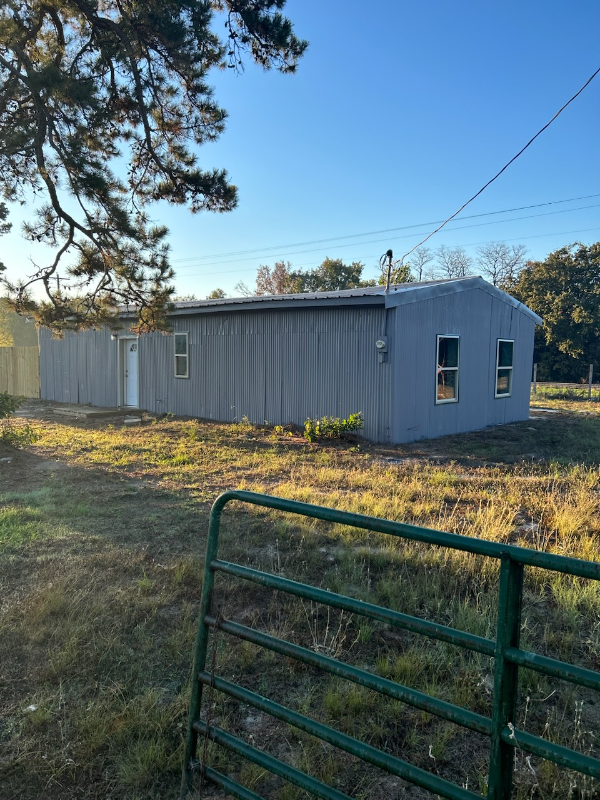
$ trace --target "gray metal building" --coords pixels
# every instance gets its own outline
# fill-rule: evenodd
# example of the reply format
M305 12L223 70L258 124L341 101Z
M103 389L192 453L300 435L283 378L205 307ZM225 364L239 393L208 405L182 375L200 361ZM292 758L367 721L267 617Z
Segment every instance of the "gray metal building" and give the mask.
M363 411L365 436L372 441L398 443L472 430L528 418L534 329L542 320L517 300L477 277L397 285L386 294L381 287L311 294L178 302L172 315L173 334L149 334L138 337L129 332L125 315L121 331L99 330L65 334L64 339L53 339L48 330L40 330L41 397L48 400L104 406L123 406L223 421L247 419L255 423L302 425L307 417L344 416Z

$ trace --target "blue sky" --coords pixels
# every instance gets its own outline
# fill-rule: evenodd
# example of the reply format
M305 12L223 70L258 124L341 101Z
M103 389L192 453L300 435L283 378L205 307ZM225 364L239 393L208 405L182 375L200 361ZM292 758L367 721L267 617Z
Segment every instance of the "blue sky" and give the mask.
M229 113L228 129L218 142L201 148L199 155L202 168L225 167L239 190L239 208L228 214L194 214L159 203L150 214L168 226L178 293L203 297L218 285L231 296L239 279L253 285L257 266L283 259L304 269L316 267L325 257L364 261L366 277L375 276L378 257L390 246L399 257L436 225L376 234L372 232L442 220L451 214L504 165L556 112L597 68L600 7L596 0L504 2L476 0L409 2L342 0L288 0L286 11L295 24L297 34L309 40L309 48L295 76L284 76L248 65L243 76L229 70L212 75L217 99ZM488 190L427 244L431 247L462 245L473 256L478 244L497 240L525 244L530 258L544 258L547 253L574 240L590 243L600 239L600 197L464 221L466 216L600 193L599 147L600 115L600 76ZM12 279L31 271L27 258L36 251L15 232L1 240L3 257ZM11 216L17 230L20 211ZM301 244L338 237L327 243Z

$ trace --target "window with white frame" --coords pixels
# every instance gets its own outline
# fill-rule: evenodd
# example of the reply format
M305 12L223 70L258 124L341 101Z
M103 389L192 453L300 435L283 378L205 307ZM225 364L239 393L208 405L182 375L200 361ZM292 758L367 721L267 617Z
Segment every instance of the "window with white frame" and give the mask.
M174 373L176 378L189 378L189 351L188 333L174 333Z
M451 403L458 402L459 372L459 335L437 335L436 394L436 404Z
M512 396L513 369L513 362L514 340L498 339L497 344L496 373L495 398L506 397Z

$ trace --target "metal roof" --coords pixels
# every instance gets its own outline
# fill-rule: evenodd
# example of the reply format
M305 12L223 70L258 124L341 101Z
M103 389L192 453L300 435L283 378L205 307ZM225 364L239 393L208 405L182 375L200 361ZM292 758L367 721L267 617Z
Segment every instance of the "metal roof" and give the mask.
M542 324L541 318L518 300L489 283L479 276L406 283L392 285L387 293L384 286L367 287L336 291L295 294L241 297L175 302L173 313L177 315L242 310L254 310L266 308L296 308L320 306L361 305L382 305L392 307L468 290L479 289L516 308L531 318L538 324Z
M304 302L319 301L329 299L345 299L359 297L385 297L385 286L378 286L319 292L276 295L250 296L178 302L174 304L177 309L212 307L221 305L240 304L251 304L278 301L300 300ZM450 279L448 280L436 280L417 283L411 283L395 284L390 287L390 292L405 291L428 286L444 284L463 279Z

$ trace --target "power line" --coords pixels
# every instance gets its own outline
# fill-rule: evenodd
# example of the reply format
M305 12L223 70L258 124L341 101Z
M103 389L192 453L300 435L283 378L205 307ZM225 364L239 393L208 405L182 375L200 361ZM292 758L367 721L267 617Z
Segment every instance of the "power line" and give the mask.
M594 231L600 231L600 227L596 226L591 228L541 234L507 238L502 241L521 241L530 239L543 238L554 236L561 236ZM236 274L250 272L255 272L255 267L229 270L220 270L212 272L207 272L188 274L183 274L177 273L176 278L184 278L203 277L217 275ZM479 241L462 245L464 247L480 246L494 242L495 240ZM361 259L379 258L379 254L372 253L368 255L362 255L357 258ZM306 264L298 266L310 266L310 264ZM474 226L465 226L469 228Z
M180 263L192 261L215 259L230 256L258 253L266 253L266 251L286 249L292 247L327 243L347 239L371 235L375 235L426 226L440 223L441 219L409 225L379 230L322 239L291 243L281 245L219 253L185 258L173 259L171 263ZM572 198L563 199L519 207L511 208L461 217L465 220L479 218L517 211L526 210L557 204L572 202L579 200L600 197L600 193Z
M536 214L479 223L474 223L470 225L454 227L451 232L485 226L501 224L559 214L600 207L600 204L593 204L587 206L564 209ZM336 245L336 249L359 246L365 244L395 241L401 239L411 238L419 235L414 233L393 237L387 237L383 239L370 240L357 243L342 244ZM247 256L243 258L235 259L220 262L220 265L239 263L250 261L256 261L261 256ZM322 251L322 247L305 250L292 251L285 253L280 253L279 256L284 257L313 252L318 252ZM204 265L198 264L190 264L180 269L192 268ZM206 266L213 266L212 264L206 264ZM214 266L218 266L216 262Z
M526 144L516 155L507 162L497 174L493 177L474 195L455 212L418 244L416 245L400 259L402 261L444 227L449 222L453 219L467 206L475 199L509 167L558 117L584 90L600 72L599 67L584 84L556 113Z

